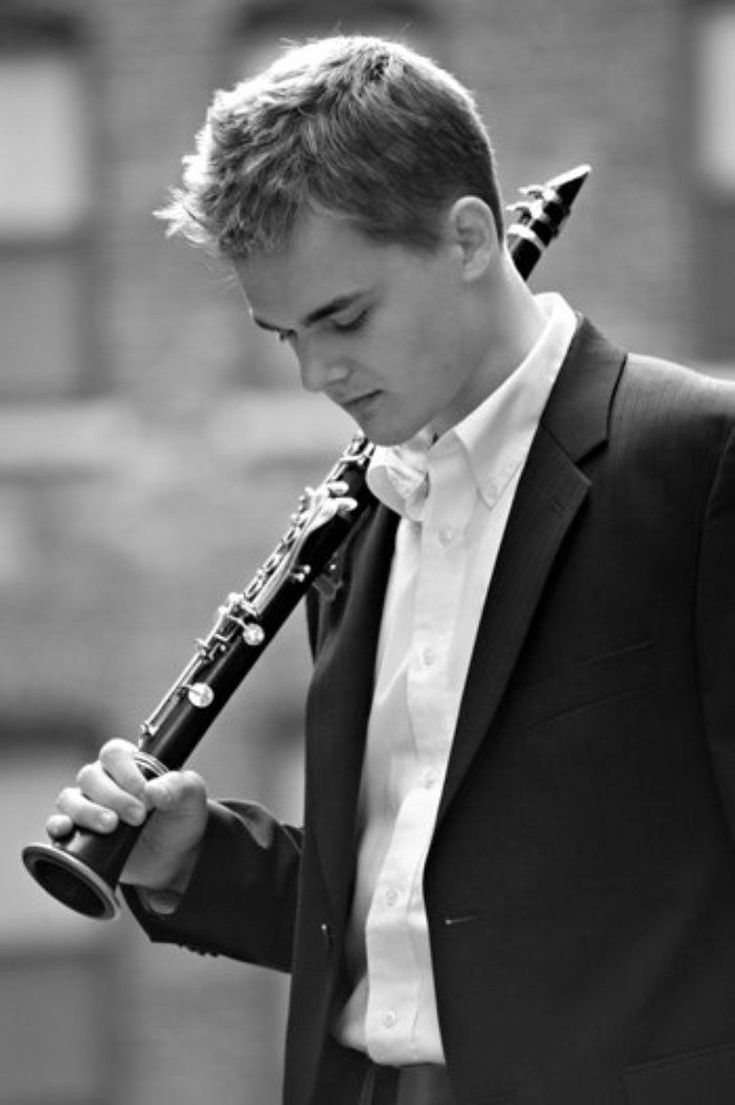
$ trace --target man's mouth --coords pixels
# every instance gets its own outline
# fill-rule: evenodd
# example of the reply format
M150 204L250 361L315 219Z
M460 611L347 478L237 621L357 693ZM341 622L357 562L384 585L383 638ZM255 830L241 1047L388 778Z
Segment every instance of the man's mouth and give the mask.
M364 411L367 406L382 393L376 390L346 399L339 399L334 401L353 417L357 417L361 411Z

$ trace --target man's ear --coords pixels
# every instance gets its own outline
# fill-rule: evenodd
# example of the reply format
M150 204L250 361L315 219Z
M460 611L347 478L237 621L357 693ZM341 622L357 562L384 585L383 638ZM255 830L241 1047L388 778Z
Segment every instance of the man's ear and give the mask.
M499 251L498 233L492 211L486 203L478 197L470 195L459 198L452 206L447 217L450 239L460 250L464 278L473 280L485 275L489 267L497 258Z

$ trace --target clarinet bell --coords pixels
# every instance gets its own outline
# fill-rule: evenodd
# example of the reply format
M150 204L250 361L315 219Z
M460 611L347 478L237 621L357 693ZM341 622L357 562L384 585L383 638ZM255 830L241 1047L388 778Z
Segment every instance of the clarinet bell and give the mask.
M58 843L31 843L22 850L22 858L27 871L45 891L64 905L89 918L106 921L118 916L121 908L116 891L120 873L135 842L140 827L120 824L112 834L102 834L77 829L66 839Z

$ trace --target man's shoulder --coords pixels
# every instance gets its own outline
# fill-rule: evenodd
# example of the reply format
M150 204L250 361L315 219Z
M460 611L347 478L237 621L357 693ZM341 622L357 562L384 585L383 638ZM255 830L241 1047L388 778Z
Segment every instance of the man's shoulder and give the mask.
M692 474L698 473L706 482L718 468L722 454L735 440L735 382L715 377L689 365L653 355L632 352L627 355L613 401L610 422L610 441L620 454L661 471L681 472L684 467Z
M655 354L630 350L595 325L593 321L581 314L577 314L578 323L576 335L570 348L570 354L577 346L585 359L599 354L601 350L608 359L617 357L624 365L623 379L628 386L661 395L662 391L681 396L694 392L711 401L715 405L735 406L735 358L733 364L731 376L709 372L689 362Z
M683 416L690 416L696 420L708 416L731 421L735 420L735 376L731 379L714 375L692 365L653 355L636 352L628 352L620 384L623 395L632 395L633 401L644 404L648 401L657 410L667 409L672 415L678 411Z

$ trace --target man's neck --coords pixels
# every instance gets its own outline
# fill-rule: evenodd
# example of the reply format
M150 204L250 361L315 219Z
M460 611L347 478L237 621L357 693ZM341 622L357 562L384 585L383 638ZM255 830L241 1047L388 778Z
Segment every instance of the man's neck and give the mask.
M462 418L496 391L522 362L539 339L546 324L545 315L515 267L509 254L505 253L499 266L473 304L468 318L466 356L470 357L477 365L463 402L456 413ZM436 422L429 426L435 436L440 436L452 426Z
M516 269L511 257L506 250L497 280L498 288L492 302L497 306L488 319L486 329L488 356L488 373L493 383L493 391L521 364L540 337L546 325L546 317L531 291Z

